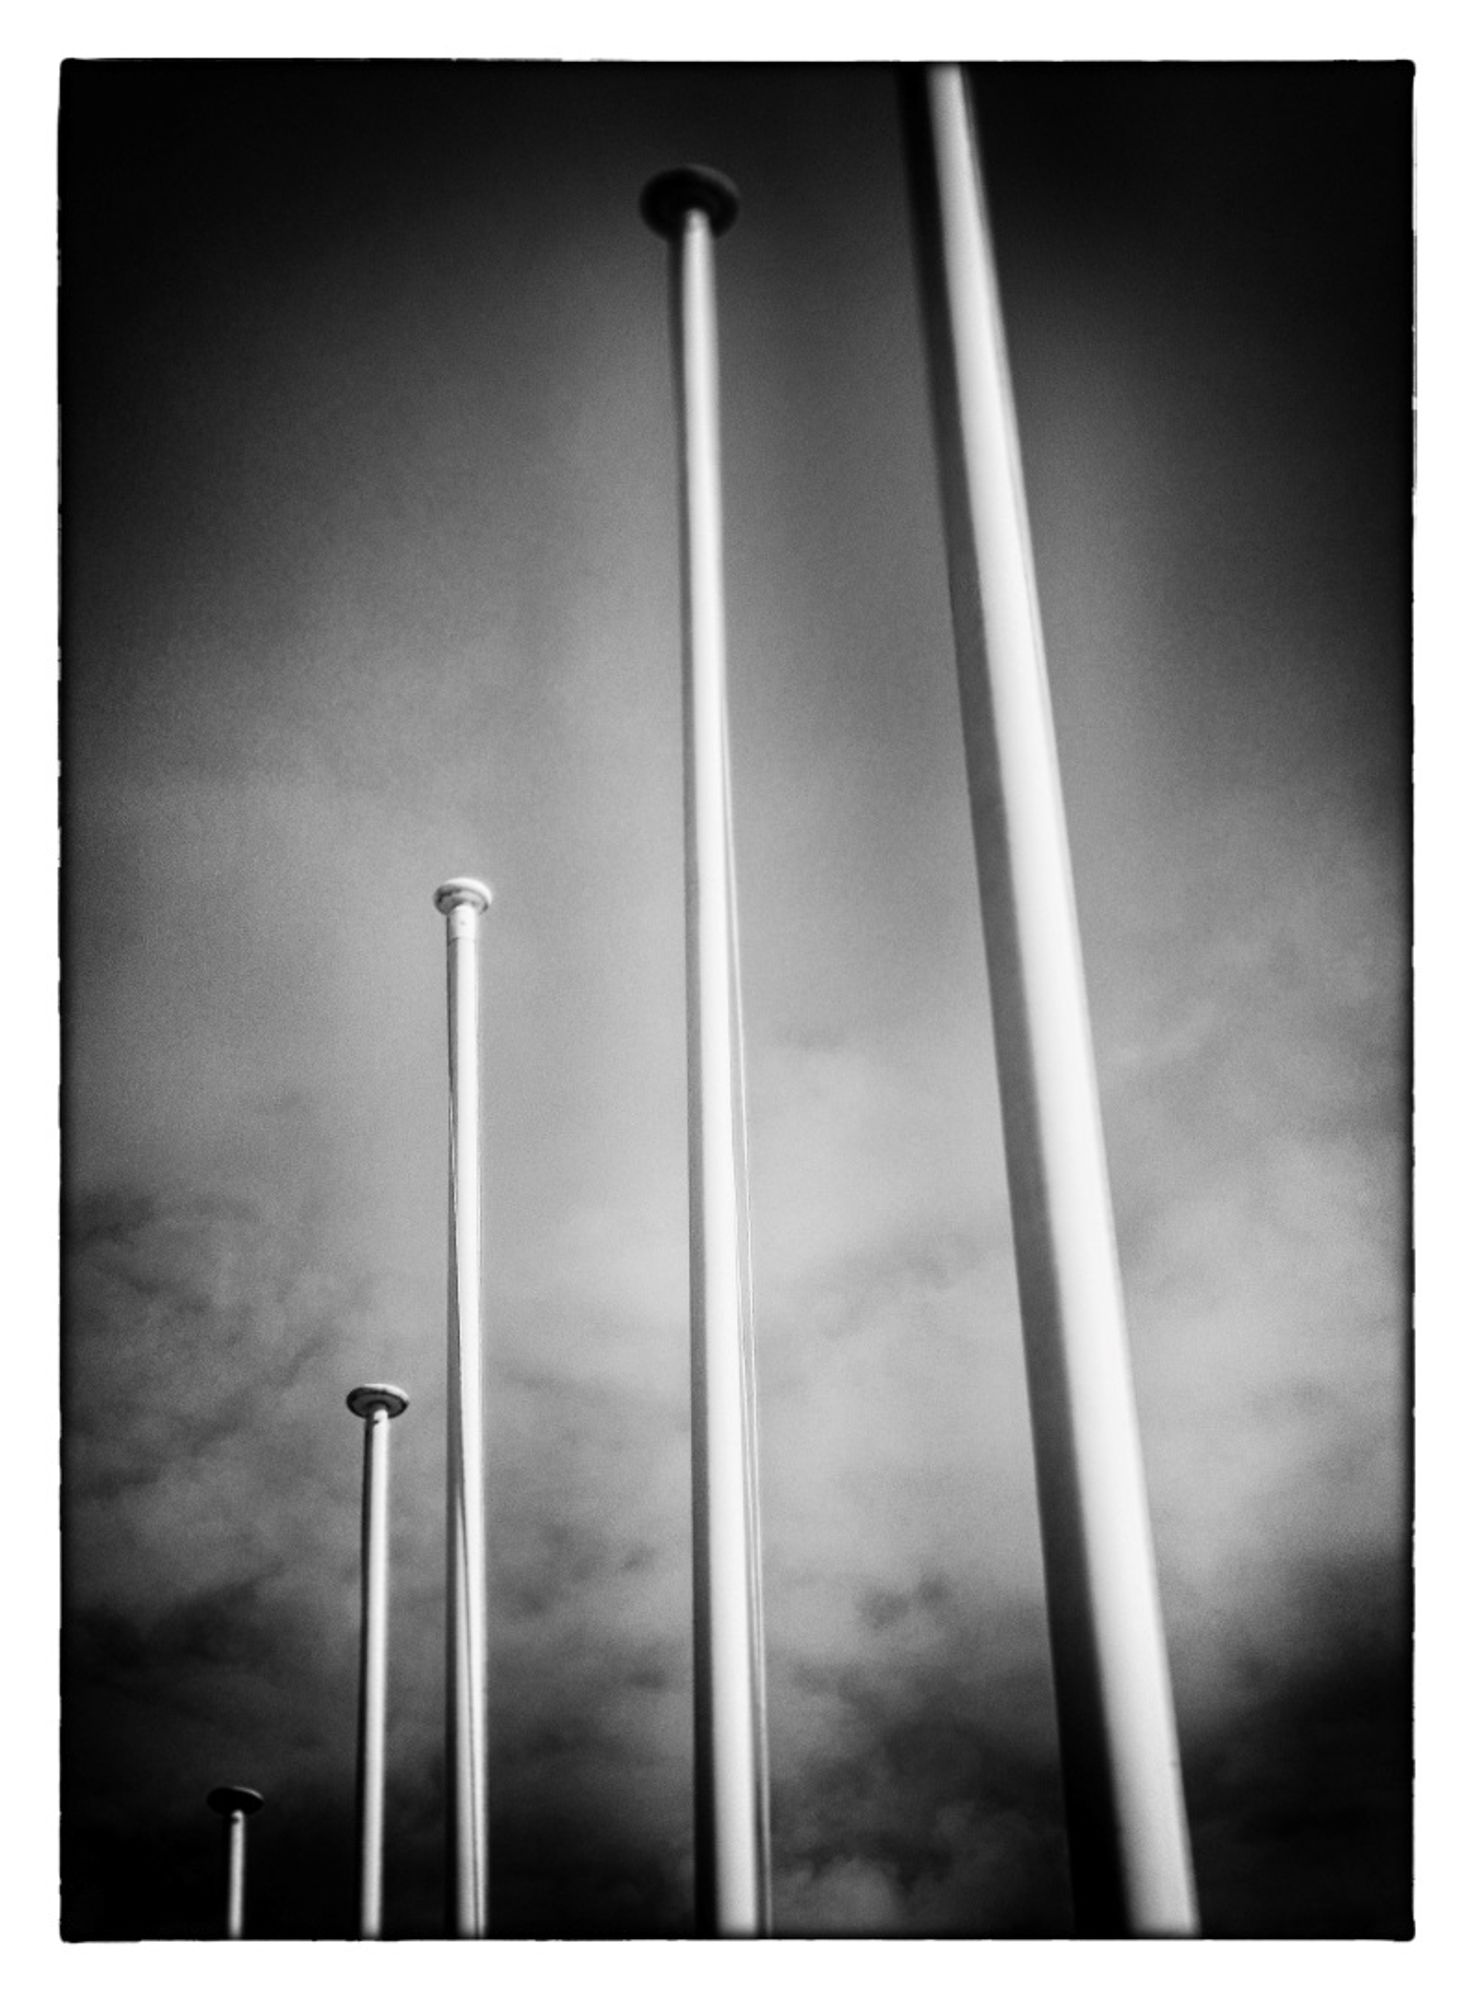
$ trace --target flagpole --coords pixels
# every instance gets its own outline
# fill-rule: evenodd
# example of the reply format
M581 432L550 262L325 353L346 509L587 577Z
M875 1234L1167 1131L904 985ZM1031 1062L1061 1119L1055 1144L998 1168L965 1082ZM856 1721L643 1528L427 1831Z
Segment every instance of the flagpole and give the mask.
M691 1311L696 1927L704 1936L760 1936L770 1933L769 1818L745 1148L746 1144L730 805L723 582L714 242L735 220L739 198L728 179L707 169L689 166L657 176L644 190L640 207L647 224L671 243L671 299L678 393L681 475L685 776L686 932Z
M1072 881L1011 390L973 115L960 68L944 64L906 82L906 113L972 817L982 908L1023 1327L1077 1928L1091 1935L1194 1935L1198 1920Z
M223 1786L212 1789L205 1802L224 1821L226 1889L226 1938L232 1940L244 1939L246 1848L246 1819L261 1808L264 1802L262 1795L251 1787Z
M394 1385L377 1383L356 1387L346 1399L349 1410L364 1421L358 1758L358 1936L363 1939L381 1938L382 1920L388 1613L389 1422L408 1407L408 1397Z
M481 920L491 905L491 889L474 878L453 878L435 891L435 905L447 919L450 1122L450 1262L448 1328L447 1578L447 1749L450 1929L459 1938L483 1938L488 1934L487 1805L487 1742L488 1698L483 1428L478 947Z

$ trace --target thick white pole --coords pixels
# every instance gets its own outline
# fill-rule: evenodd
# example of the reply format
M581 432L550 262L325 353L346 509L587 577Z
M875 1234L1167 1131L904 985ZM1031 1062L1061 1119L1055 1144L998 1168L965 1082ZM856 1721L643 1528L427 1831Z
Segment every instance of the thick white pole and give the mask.
M478 956L479 926L492 900L488 886L471 878L454 878L436 890L435 905L447 917L450 1114L450 1259L448 1329L447 1587L447 1746L450 1927L458 1938L484 1938L488 1933L487 1806L487 1740L488 1706L483 1414Z
M347 1398L347 1407L364 1421L360 1652L360 1689L358 1739L358 1937L365 1939L381 1938L385 1784L388 1611L389 1422L407 1408L408 1397L394 1385L374 1383L355 1388Z
M974 836L981 894L1030 1399L1077 1928L1090 1934L1192 1935L1197 1917L1174 1716L1158 1596L1066 832L1008 368L974 124L964 77L954 65L926 69L906 101Z
M703 1935L765 1936L770 1931L770 1869L753 1355L747 1239L745 1125L729 779L713 238L734 221L738 197L728 181L706 169L684 168L658 177L643 193L644 218L672 244L672 302L679 396L682 505L692 1410L693 1581L694 1585L696 1923Z
M250 1787L222 1786L208 1793L206 1804L224 1820L226 1893L226 1937L230 1940L243 1940L245 1919L246 1819L263 1805L262 1795Z

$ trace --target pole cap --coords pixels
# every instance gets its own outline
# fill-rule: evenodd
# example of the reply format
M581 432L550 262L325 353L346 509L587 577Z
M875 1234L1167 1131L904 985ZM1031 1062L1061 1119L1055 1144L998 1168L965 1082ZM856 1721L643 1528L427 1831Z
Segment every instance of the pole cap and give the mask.
M455 908L468 905L484 915L492 903L492 890L487 884L475 877L453 877L441 884L434 894L434 902L437 909L446 916Z
M693 208L706 214L713 235L720 236L735 222L741 203L736 185L725 175L708 167L691 164L662 172L647 183L640 197L640 213L651 230L673 240L683 228L685 217Z
M365 1419L378 1409L385 1409L390 1419L397 1417L408 1407L409 1399L406 1393L395 1385L384 1383L372 1383L355 1387L346 1398L347 1407L354 1415Z
M229 1816L236 1812L252 1814L258 1811L264 1803L262 1794L250 1787L227 1785L214 1788L207 1796L206 1803L210 1809L223 1816Z

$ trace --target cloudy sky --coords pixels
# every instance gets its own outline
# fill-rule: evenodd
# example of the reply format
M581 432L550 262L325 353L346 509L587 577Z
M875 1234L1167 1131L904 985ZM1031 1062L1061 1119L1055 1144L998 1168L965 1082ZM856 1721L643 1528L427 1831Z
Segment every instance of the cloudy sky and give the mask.
M221 1780L256 1784L269 1798L252 1832L252 1929L273 1936L345 1936L351 1924L359 1427L347 1389L397 1380L413 1405L396 1425L388 1930L434 1936L442 1925L444 926L434 887L458 871L497 887L485 931L495 1930L507 1936L675 1936L692 1916L684 1036L676 484L663 246L641 225L642 182L666 164L701 158L731 173L745 207L720 254L734 781L750 1084L778 1930L792 1934L1055 1935L1069 1922L1038 1541L978 910L893 77L881 69L73 64L62 98L66 1179L64 1929L76 1938L208 1935L218 1922L216 1829L202 1795ZM1407 1346L1409 72L1404 66L977 70L1205 1928L1216 1935L1391 1936L1408 1923Z

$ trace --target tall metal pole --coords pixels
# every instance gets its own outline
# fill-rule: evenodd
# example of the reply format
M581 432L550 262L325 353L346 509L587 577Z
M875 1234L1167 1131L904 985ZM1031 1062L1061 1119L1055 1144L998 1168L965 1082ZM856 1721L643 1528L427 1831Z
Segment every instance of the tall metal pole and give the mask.
M358 1937L365 1939L381 1938L382 1916L388 1616L389 1423L409 1406L406 1394L394 1385L377 1383L356 1387L347 1398L347 1407L365 1423L362 1516L362 1588L360 1638L360 1691L357 1756L358 1842Z
M695 1876L697 1929L708 1936L760 1936L770 1932L769 1819L744 1111L727 723L714 258L713 242L737 216L738 197L730 181L706 168L687 167L660 175L643 190L642 216L672 247L672 306L680 423L684 676L687 1029L688 1044L695 1720Z
M491 903L491 889L474 878L454 878L435 891L435 905L447 918L450 1112L450 1255L448 1332L447 1587L447 1745L450 1928L458 1938L483 1938L488 1930L487 1726L488 1708L483 1433L478 945L480 922Z
M226 1938L237 1941L244 1937L246 1843L246 1818L260 1809L264 1802L261 1794L252 1788L240 1786L222 1786L211 1790L206 1799L207 1806L224 1820L226 1892Z
M991 995L1038 1488L1076 1922L1089 1935L1192 1935L1197 1916L1174 1716L1152 1546L1070 864L1016 429L975 128L964 78L956 66L934 66L906 82L906 111L969 785Z

